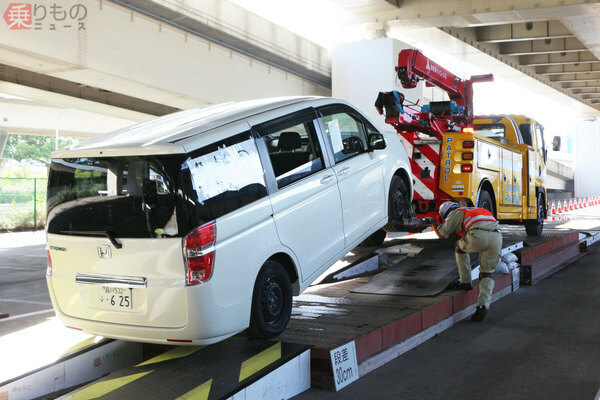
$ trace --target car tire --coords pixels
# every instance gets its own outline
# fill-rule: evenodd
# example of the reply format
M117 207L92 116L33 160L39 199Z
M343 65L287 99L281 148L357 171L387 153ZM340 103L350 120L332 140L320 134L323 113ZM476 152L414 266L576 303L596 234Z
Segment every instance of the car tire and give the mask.
M397 175L393 176L390 184L388 206L388 224L384 227L385 231L390 232L398 231L403 229L403 224L395 223L392 221L399 221L410 218L411 205L409 201L410 197L406 183L401 176Z
M477 204L476 207L481 208L483 208L489 211L495 216L494 206L494 202L492 197L490 193L486 190L481 190L481 191L477 200Z
M269 260L264 264L259 272L255 282L252 300L250 324L248 332L252 337L264 339L274 338L284 331L289 321L292 307L292 292L290 279L287 272L281 264L275 261Z
M543 204L543 195L540 193L538 193L537 198L537 219L533 220L525 220L524 223L527 234L533 236L541 236L543 231L544 221L545 214Z

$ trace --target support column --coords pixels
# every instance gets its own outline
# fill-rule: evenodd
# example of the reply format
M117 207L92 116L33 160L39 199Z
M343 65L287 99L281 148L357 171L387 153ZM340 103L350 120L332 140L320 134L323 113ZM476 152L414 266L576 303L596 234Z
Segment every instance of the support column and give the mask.
M8 138L8 132L4 130L0 130L0 171L4 166L5 162L6 159L2 157L2 155L6 146Z

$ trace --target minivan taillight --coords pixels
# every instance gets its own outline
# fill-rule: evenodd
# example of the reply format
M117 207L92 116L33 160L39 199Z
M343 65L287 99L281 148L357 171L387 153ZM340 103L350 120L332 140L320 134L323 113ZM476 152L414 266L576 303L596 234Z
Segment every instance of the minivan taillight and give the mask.
M213 270L215 247L214 249L216 234L216 226L214 220L198 228L185 237L184 242L184 251L186 270L186 281L188 285L195 285L207 281L211 277Z

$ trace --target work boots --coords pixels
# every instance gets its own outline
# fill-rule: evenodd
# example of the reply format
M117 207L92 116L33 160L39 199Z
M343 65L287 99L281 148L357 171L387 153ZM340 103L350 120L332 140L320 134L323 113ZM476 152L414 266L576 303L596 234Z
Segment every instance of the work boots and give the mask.
M471 320L477 322L478 322L482 321L485 317L487 313L487 308L483 305L479 306L477 306L476 309L475 313L472 315Z

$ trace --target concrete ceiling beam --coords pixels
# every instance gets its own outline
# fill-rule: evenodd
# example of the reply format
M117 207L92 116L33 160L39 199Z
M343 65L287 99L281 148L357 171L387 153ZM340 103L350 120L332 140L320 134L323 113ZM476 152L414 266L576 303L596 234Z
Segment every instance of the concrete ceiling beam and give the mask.
M519 56L519 61L522 66L535 66L556 65L569 64L592 63L598 62L598 58L590 51L580 51L580 52L546 54L532 54Z
M528 41L546 39L556 39L572 37L575 36L558 21L540 21L536 22L531 22L501 25L495 25L479 27L475 28L478 42L492 43L521 41Z
M561 86L566 89L587 88L600 88L600 80L597 81L585 81L567 82L563 82L562 81Z
M595 81L600 80L600 73L584 73L582 74L569 74L558 76L550 76L549 78L551 82L559 83L578 82Z
M554 39L536 40L520 42L506 42L500 44L500 53L504 55L513 56L518 56L534 54L542 54L578 52L584 51L588 49L576 38L572 37L570 38Z
M573 64L569 64L546 66L540 66L536 67L536 72L541 75L555 75L575 73L600 72L600 61L594 63Z
M571 90L572 92L578 94L598 93L600 93L600 86L598 87L592 87L572 88Z
M405 0L401 1L370 0L351 5L352 11L361 23L377 23L383 21L399 21L408 26L469 27L505 24L522 22L556 20L563 17L572 17L583 16L600 11L600 5L596 2L592 3L588 0L540 0L535 2L515 0L492 1L486 0L455 1L441 0Z

